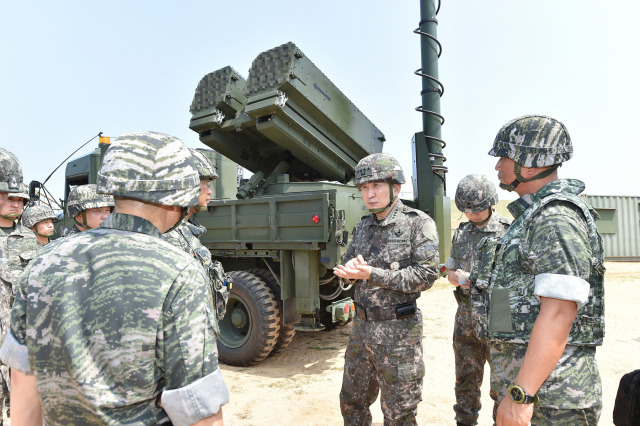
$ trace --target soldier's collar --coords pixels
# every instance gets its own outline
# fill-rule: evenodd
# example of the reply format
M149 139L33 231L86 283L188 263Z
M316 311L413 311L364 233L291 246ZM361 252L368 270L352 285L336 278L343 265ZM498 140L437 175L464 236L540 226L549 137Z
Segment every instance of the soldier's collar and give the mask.
M157 227L147 220L141 217L122 213L112 213L101 223L100 228L112 229L116 229L150 235L155 237L162 238L162 232Z

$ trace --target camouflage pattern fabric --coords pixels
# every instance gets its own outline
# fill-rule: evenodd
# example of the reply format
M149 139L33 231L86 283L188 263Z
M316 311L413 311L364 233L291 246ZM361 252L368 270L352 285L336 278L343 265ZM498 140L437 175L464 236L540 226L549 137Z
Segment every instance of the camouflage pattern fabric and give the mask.
M0 243L0 347L9 329L13 281L13 276L8 268L4 245ZM10 376L8 367L0 362L0 416L4 415L4 407L5 397L9 394L10 388ZM0 420L0 425L3 423Z
M18 283L24 269L27 265L36 255L41 246L38 243L35 234L23 225L15 224L13 231L7 233L4 230L0 230L0 235L1 243L6 249L7 265L13 276L13 282ZM12 291L15 297L16 291L15 286Z
M590 211L578 195L585 189L581 181L561 179L547 184L535 194L529 194L510 204L509 208L516 219L496 248L494 256L495 264L485 293L491 343L492 397L501 398L506 391L505 384L513 382L522 363L531 331L540 309L540 296L575 301L578 305L578 313L571 330L566 348L557 366L538 391L541 407L549 409L584 409L601 407L601 391L599 374L594 358L595 346L601 344L604 333L604 257L602 243Z
M208 179L213 180L219 177L213 165L209 159L205 155L202 150L190 148L196 168L198 172L200 179Z
M125 134L115 139L106 152L97 179L97 193L102 194L110 194L114 196L123 196L159 204L185 207L197 205L201 190L197 170L191 153L178 138L155 132L138 132Z
M15 155L6 149L0 147L0 191L13 193L21 191L19 190L23 182L23 176L21 164Z
M225 285L225 275L224 270L220 262L212 260L210 251L202 245L199 238L206 232L206 228L192 220L187 221L189 222L184 222L174 230L163 234L163 238L168 242L184 251L199 261L204 268L205 274L208 277L213 296L212 304L215 308L217 319L222 320L226 312L226 305L229 295L228 289ZM219 335L219 330L217 329L217 335ZM226 280L230 282L230 278Z
M498 202L498 197L495 185L491 182L487 176L479 174L466 175L460 182L457 187L455 195L455 203L458 209L464 213L475 213L483 211L492 207Z
M481 387L483 379L485 362L489 360L489 342L481 339L476 330L483 325L473 313L469 297L471 291L478 291L474 288L468 289L457 287L454 293L458 302L458 307L456 312L453 338L456 378L455 387L456 403L453 408L456 416L456 421L462 424L471 425L477 424L481 403ZM451 254L445 265L450 270L461 269L465 271L470 271L475 268L478 260L477 247L481 239L485 237L503 237L512 220L500 216L494 212L485 226L480 228L468 222L462 222L455 232L452 242Z
M355 318L350 338L345 355L345 364L340 398L341 408L345 424L370 424L371 418L369 407L380 389L382 409L386 424L415 424L417 405L421 399L424 364L422 360L422 315L418 309L414 315L400 319L372 321ZM438 237L435 224L431 218L422 212L405 206L399 200L386 217L379 223L374 214L365 215L357 224L353 232L350 246L345 254L344 264L360 253L372 268L370 279L356 281L353 296L356 303L365 308L394 306L404 303L414 303L422 292L430 288L438 276Z
M70 228L64 227L60 227L60 237L68 237L82 232L75 224Z
M531 424L542 425L553 425L557 424L542 421L534 422L540 408L551 410L573 410L592 409L599 413L602 407L602 387L595 358L596 347L572 346L568 345L554 370L537 392L541 404L534 407L534 416ZM491 389L490 394L496 405L507 395L507 389L517 375L522 364L527 349L526 345L507 343L497 341L491 343Z
M183 388L199 381L210 380L206 392L198 394L193 387L191 396L199 401L201 418L212 415L228 400L228 393L219 373L215 329L215 317L209 302L211 296L201 267L191 257L162 240L160 231L143 218L114 213L105 220L100 227L47 245L28 267L12 312L11 335L21 345L27 345L29 368L35 376L42 403L44 424L155 424L167 420L165 411L156 403L161 393ZM218 405L211 410L209 403L213 398ZM167 406L163 395L163 407Z
M510 121L502 127L495 138L493 147L488 154L495 157L507 157L524 167L544 167L562 163L572 158L573 148L569 134L565 126L561 122L550 117L537 115L527 115Z
M114 207L115 204L113 196L108 194L98 194L96 184L79 185L73 189L68 196L66 208L67 216L73 218L82 212L92 208Z
M389 181L394 183L405 184L405 178L401 167L399 163L392 155L385 153L376 153L367 156L358 162L355 171L355 178L354 185L357 187L366 183L371 182Z

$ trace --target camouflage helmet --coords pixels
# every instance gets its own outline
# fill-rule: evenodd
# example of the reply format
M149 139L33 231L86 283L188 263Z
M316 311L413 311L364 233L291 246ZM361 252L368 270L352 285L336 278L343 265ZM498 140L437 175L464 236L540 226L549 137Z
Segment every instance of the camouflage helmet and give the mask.
M206 179L213 180L218 178L219 176L216 172L210 160L201 150L195 149L190 148L200 179Z
M498 202L498 196L495 186L487 176L480 174L472 174L464 177L460 182L457 187L455 195L455 203L457 208L464 213L477 213L490 208Z
M113 196L108 194L97 194L97 184L88 184L75 187L69 194L66 207L67 217L75 217L82 212L90 209L108 207L114 207L115 205Z
M391 154L385 153L375 153L368 156L359 161L355 169L355 178L354 185L357 187L369 182L387 182L401 184L405 184L405 176L399 163Z
M22 224L28 228L32 228L38 223L48 219L56 219L56 216L51 208L47 206L41 205L36 205L28 208L23 212L22 217Z
M26 200L24 201L27 202L30 200L29 191L29 187L27 184L23 183L20 185L20 189L16 192L11 194L11 197L20 197Z
M493 148L489 151L489 155L497 157L507 157L523 167L545 167L563 163L572 157L573 148L569 134L565 126L561 122L550 117L538 115L527 115L510 121L502 127L495 138Z
M132 198L157 204L184 207L197 205L200 194L200 182L193 158L188 148L177 138L164 134L153 132L139 132L125 134L117 138L106 151L101 169L98 174L97 183L97 193Z
M22 167L18 159L14 154L3 148L0 148L0 192L20 192L20 187L23 181Z

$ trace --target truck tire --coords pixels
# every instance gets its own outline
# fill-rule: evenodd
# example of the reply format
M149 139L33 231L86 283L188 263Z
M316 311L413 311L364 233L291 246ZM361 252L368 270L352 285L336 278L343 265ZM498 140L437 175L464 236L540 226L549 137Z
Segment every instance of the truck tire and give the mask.
M225 364L237 366L248 366L260 362L270 354L278 338L279 332L279 312L278 305L271 291L265 282L253 274L242 271L230 271L233 283L229 296L225 317L219 322L220 334L218 341L219 360Z
M260 268L249 269L248 272L252 273L264 281L273 293L275 298L278 302L280 331L277 341L270 355L274 355L279 353L286 349L292 341L296 332L291 325L287 326L282 324L283 314L283 303L281 299L281 288L277 281L269 270Z

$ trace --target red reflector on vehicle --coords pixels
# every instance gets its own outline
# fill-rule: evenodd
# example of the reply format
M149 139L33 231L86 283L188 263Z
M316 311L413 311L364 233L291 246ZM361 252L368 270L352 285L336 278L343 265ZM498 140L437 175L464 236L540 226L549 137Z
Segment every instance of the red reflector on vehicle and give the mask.
M313 215L312 217L312 221L315 223L319 223L320 219L318 215Z

